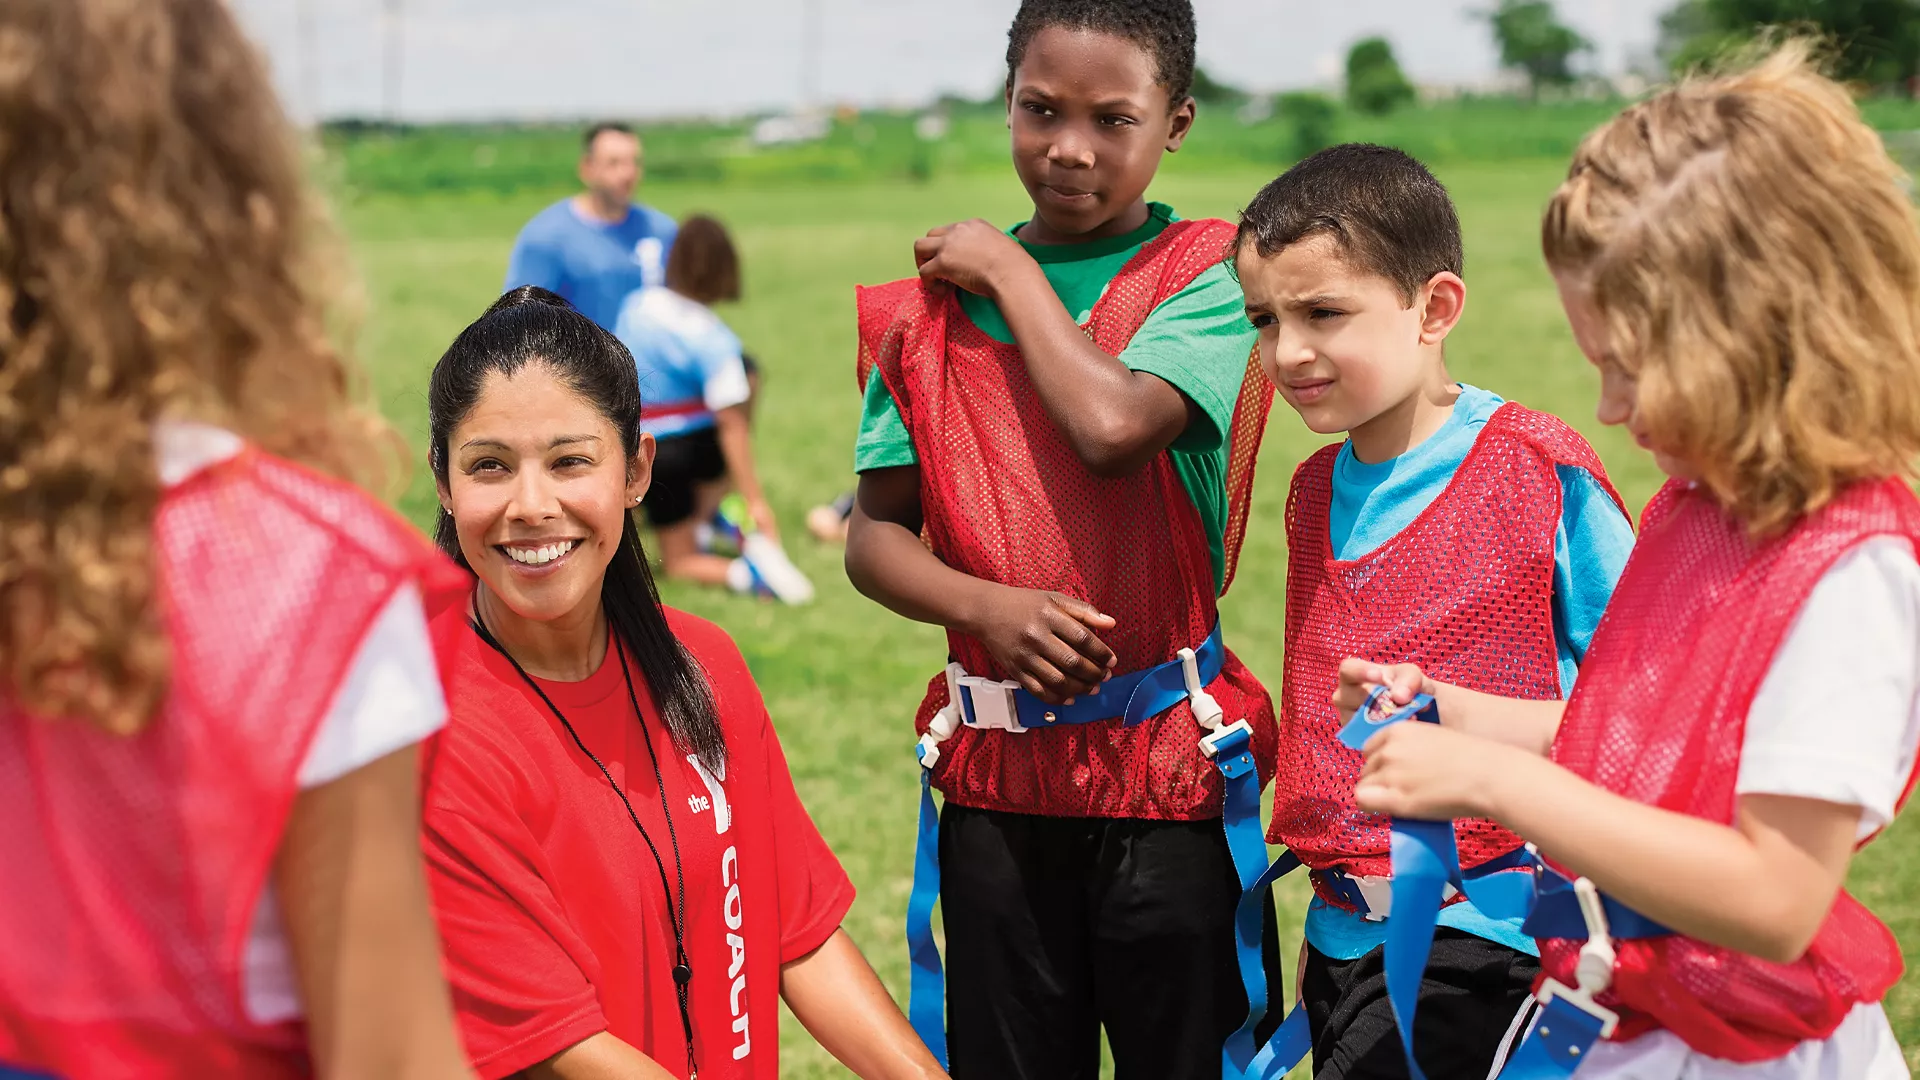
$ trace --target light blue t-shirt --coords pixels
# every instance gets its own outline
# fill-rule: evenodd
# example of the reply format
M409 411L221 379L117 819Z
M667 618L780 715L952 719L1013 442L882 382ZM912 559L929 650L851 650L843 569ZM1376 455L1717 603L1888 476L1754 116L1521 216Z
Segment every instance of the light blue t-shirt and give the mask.
M750 392L739 338L710 308L664 287L647 287L632 293L622 305L613 331L634 355L643 402L642 430L662 439L714 426L716 411L747 402Z
M1449 418L1437 432L1399 457L1372 465L1356 459L1349 442L1339 453L1333 471L1329 512L1330 543L1336 560L1355 560L1379 548L1415 520L1444 490L1503 400L1490 392L1464 385ZM1589 643L1635 542L1630 522L1592 473L1576 466L1558 466L1563 508L1555 534L1551 610L1562 694L1569 694ZM1354 960L1384 943L1386 926L1314 899L1305 924L1305 936L1317 951L1334 960ZM1493 920L1465 901L1441 909L1439 923L1537 956L1534 940L1520 932L1520 921Z
M548 207L528 222L516 239L502 291L525 285L541 286L557 293L602 326L612 331L622 303L629 293L643 286L663 283L666 258L678 228L673 219L661 212L636 203L622 222L610 225L581 215L570 197Z

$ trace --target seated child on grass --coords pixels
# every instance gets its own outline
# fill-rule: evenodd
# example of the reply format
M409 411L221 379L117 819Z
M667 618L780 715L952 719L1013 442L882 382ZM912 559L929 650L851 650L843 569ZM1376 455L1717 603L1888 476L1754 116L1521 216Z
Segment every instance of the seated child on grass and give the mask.
M682 224L666 265L664 285L643 287L628 295L613 330L634 356L645 406L641 427L657 441L651 484L641 508L657 535L662 568L667 577L771 596L792 604L812 599L813 586L780 548L777 521L762 488L752 445L751 422L758 374L736 335L711 308L712 304L740 299L740 268L736 250L724 227L714 218L695 214ZM746 520L735 525L739 557L733 558L707 551L700 532L720 520L721 501L731 487L744 501Z

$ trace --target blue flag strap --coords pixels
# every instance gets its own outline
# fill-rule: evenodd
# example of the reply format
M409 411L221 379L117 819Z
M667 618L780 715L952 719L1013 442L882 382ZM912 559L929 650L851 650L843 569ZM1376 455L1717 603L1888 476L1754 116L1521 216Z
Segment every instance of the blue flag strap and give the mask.
M1416 1008L1440 908L1449 886L1461 892L1488 917L1501 920L1526 918L1525 931L1537 937L1606 939L1662 936L1671 931L1598 893L1589 882L1573 883L1547 869L1524 848L1462 873L1452 821L1393 820L1391 837L1392 893L1383 958L1389 999L1399 1030L1408 1073L1412 1080L1425 1080L1412 1050ZM1609 1034L1618 1017L1591 999L1603 986L1573 991L1550 979L1538 994L1543 1007L1502 1071L1499 1080L1562 1080L1573 1075L1594 1043ZM1391 713L1380 708L1386 689L1378 687L1339 734L1343 743L1357 750L1380 728L1410 719L1439 723L1433 699L1424 694ZM1583 893L1597 915L1583 915L1575 893Z
M1535 1019L1533 1028L1515 1050L1500 1073L1499 1080L1564 1080L1574 1074L1594 1043L1603 1037L1607 1025L1603 1019L1577 1006L1567 998L1555 996L1548 999Z
M946 668L949 704L936 715L915 747L921 775L921 793L913 881L908 903L906 932L911 966L907 1016L913 1028L944 1068L948 1063L944 970L931 923L939 896L938 812L931 789L931 772L939 757L940 745L962 723L978 723L979 702L974 691L987 689L982 680L972 679L955 663ZM1086 696L1071 709L1045 706L1038 698L1003 683L994 684L1005 703L996 722L1025 728L1100 721L1120 716L1132 725L1192 697L1197 708L1203 699L1217 722L1219 709L1201 688L1219 676L1227 656L1218 621L1197 649L1183 649L1177 659L1109 681L1098 694ZM1251 730L1241 721L1202 740L1225 775L1232 768L1228 783L1239 824L1229 821L1227 832L1236 865L1256 857L1259 868L1265 867L1265 848L1259 820L1259 780L1247 742ZM1239 741L1230 753L1219 749L1233 738ZM1251 788L1251 794L1238 790L1233 776ZM1264 971L1260 997L1264 1009ZM1259 931L1256 927L1254 939L1257 955Z
M1238 1068L1231 1062L1225 1063L1224 1080L1280 1080L1309 1055L1312 1041L1310 1026L1304 1004L1297 1003L1268 1042L1257 1050L1244 1068Z
M1272 883L1301 865L1290 851L1269 862L1260 813L1260 779L1251 751L1251 730L1243 723L1217 730L1204 741L1209 756L1224 779L1223 827L1241 889L1234 920L1236 957L1249 1006L1247 1018L1222 1046L1223 1076L1228 1080L1275 1080L1288 1072L1311 1051L1311 1034L1304 1009L1297 1004L1267 1044L1256 1043L1256 1030L1268 1014L1271 998L1262 945Z
M948 1064L943 966L932 928L932 912L940 892L938 816L930 784L930 769L921 767L918 833L912 887L908 903L906 932L911 960L908 1017L912 1027L944 1069ZM928 748L921 745L916 752L924 758Z
M1350 749L1359 751L1376 732L1394 724L1411 719L1439 724L1437 705L1433 697L1423 693L1417 695L1405 705L1388 709L1392 704L1386 687L1380 686L1371 691L1363 704L1338 734L1339 740Z
M1079 695L1072 705L1051 705L1014 683L970 677L961 671L956 697L967 726L994 728L1007 719L1026 729L1108 722L1117 718L1130 728L1166 711L1188 698L1184 660L1177 658L1154 666L1109 677L1093 692ZM1192 652L1201 685L1209 684L1219 676L1227 654L1218 620L1209 634ZM983 695L988 716L983 724Z

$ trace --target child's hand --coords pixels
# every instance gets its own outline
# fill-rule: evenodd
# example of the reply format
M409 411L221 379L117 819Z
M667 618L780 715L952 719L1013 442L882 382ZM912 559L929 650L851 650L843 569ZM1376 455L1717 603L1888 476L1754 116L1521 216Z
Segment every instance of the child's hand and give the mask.
M758 531L778 543L779 537L777 521L771 506L764 497L746 500L748 514Z
M973 219L936 228L914 244L914 254L920 277L928 282L947 282L981 296L995 297L1007 271L1024 263L1038 267L1017 241L985 220Z
M1395 817L1431 820L1496 817L1491 792L1495 786L1491 781L1519 751L1502 744L1458 733L1430 723L1405 722L1392 725L1371 737L1362 750L1366 760L1355 790L1356 802L1362 809Z
M1050 704L1071 704L1076 696L1096 690L1109 675L1118 658L1095 632L1114 628L1115 621L1083 601L1054 592L1009 587L994 589L983 613L965 630L985 644L1001 669L1026 690Z
M1383 665L1356 658L1349 658L1340 665L1338 676L1339 680L1331 699L1334 706L1343 716L1352 714L1364 704L1370 692L1377 686L1389 687L1388 697L1396 705L1406 705L1419 693L1435 694L1435 685L1416 664Z

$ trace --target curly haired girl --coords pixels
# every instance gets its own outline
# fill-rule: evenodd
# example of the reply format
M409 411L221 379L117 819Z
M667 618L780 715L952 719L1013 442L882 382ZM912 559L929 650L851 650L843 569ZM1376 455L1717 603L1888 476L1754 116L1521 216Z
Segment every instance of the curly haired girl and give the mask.
M0 821L0 860L12 878L0 908L0 1075L14 1068L62 1076L455 1076L465 1073L442 980L417 843L416 745L446 713L425 616L462 591L459 578L416 534L349 484L378 480L392 452L388 429L354 402L348 365L328 341L319 226L293 140L260 61L221 0L13 0L0 7Z

